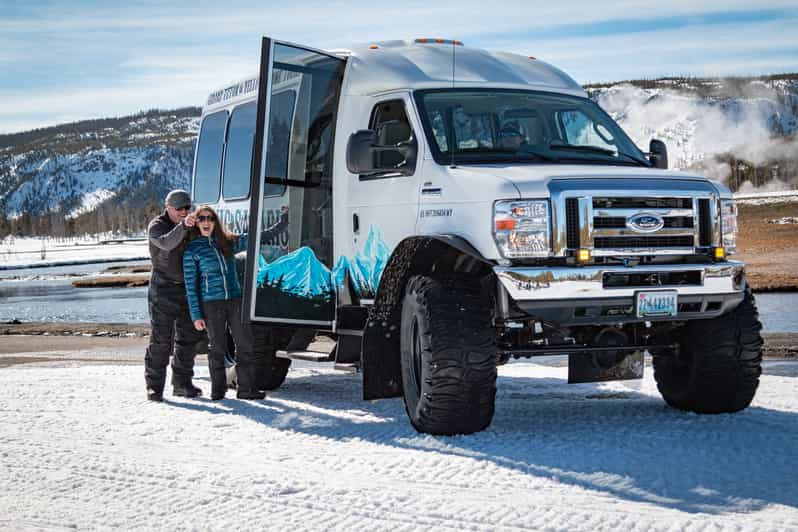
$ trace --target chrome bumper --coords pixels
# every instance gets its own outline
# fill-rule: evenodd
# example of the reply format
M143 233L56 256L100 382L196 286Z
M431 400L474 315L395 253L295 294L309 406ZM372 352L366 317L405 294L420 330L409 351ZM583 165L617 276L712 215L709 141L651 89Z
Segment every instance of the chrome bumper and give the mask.
M627 267L619 266L549 267L493 267L495 274L511 299L518 301L546 301L579 300L618 298L632 298L637 291L663 289L676 290L679 296L729 295L742 293L745 287L744 272L744 263L735 260L721 263L680 265L654 265ZM669 285L663 284L638 286L604 287L604 274L675 273L677 272L700 272L700 284L682 285Z

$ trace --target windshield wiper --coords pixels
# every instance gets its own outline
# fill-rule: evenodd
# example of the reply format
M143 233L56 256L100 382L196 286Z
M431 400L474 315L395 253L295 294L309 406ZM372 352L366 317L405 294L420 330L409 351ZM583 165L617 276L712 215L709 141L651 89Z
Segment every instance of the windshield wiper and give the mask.
M548 146L552 150L558 150L593 153L611 156L622 156L641 164L642 166L650 167L651 165L648 161L626 153L596 146L588 145L582 145L564 144L553 142Z
M643 166L647 167L651 167L652 165L650 162L645 159L629 154L622 152L618 152L618 156L623 156L631 160L641 164Z
M564 144L556 142L549 143L549 149L554 150L560 150L584 152L595 153L613 156L617 153L613 150L590 145L582 145Z
M455 157L461 156L469 162L480 162L489 163L499 161L505 161L509 159L515 161L533 161L538 160L551 162L559 159L536 152L530 151L521 152L513 150L505 150L498 148L492 148L482 147L478 148L462 149L455 153ZM479 161L469 160L478 155L489 155L492 157L479 157ZM448 152L444 152L447 156L451 156Z

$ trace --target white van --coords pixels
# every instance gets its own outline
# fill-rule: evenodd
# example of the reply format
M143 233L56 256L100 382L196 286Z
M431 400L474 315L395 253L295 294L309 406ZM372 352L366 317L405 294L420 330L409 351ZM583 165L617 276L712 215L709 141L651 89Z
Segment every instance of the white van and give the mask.
M646 154L562 71L533 57L468 48L455 41L428 39L386 42L329 52L263 38L260 73L212 92L204 109L193 177L193 201L215 206L230 229L251 234L245 278L245 317L258 330L273 326L330 333L338 342L328 361L361 370L365 399L403 396L411 423L419 431L440 434L469 433L486 428L493 417L497 366L515 357L568 355L570 382L642 377L644 351L651 352L659 389L670 406L702 413L733 412L747 407L758 385L762 344L753 297L746 287L743 264L728 259L736 244L736 209L729 189L698 175L668 170L665 144L653 139ZM284 234L260 238L287 206L289 222Z

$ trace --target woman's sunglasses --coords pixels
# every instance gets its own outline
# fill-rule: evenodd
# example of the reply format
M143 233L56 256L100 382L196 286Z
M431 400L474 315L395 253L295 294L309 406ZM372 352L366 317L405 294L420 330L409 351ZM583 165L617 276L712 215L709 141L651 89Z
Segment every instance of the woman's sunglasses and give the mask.
M212 215L201 215L196 218L200 222L214 222L216 221L216 217Z

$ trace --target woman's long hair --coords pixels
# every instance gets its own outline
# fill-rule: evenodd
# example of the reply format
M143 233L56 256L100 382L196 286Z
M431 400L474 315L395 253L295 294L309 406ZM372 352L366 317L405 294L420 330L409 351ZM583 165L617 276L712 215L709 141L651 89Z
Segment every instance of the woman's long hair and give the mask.
M193 213L197 217L204 211L210 213L215 219L215 223L211 235L215 242L226 258L232 257L234 245L237 236L231 233L226 230L222 221L213 208L208 205L200 205ZM199 221L197 221L194 226L190 229L189 238L191 240L201 236L199 229Z

